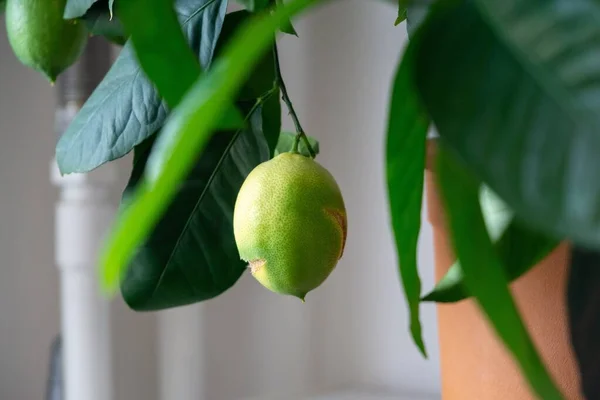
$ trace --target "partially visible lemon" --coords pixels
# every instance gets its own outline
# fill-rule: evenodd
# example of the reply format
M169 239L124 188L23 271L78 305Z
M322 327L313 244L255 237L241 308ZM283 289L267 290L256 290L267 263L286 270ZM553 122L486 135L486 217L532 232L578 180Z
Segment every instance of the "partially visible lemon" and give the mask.
M64 20L63 16L66 0L6 0L6 27L10 44L17 58L24 64L44 74L50 82L54 83L58 75L75 62L83 50L87 41L87 31L83 23L77 20Z
M295 296L303 300L308 292L321 285L330 274L343 254L347 231L347 220L345 206L339 187L331 174L323 167L312 159L296 153L283 153L257 166L246 179L241 188L236 201L234 213L234 235L241 258L249 263L252 275L264 286L274 292Z

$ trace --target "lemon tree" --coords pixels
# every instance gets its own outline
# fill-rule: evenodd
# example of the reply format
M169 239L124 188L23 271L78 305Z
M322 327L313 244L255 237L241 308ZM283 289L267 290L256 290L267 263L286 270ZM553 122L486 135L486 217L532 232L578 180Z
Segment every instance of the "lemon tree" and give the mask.
M333 176L317 162L319 131L310 141L301 125L279 68L277 36L286 33L303 37L291 24L299 14L326 0L237 0L244 10L231 13L229 0L0 0L0 8L6 3L6 27L10 44L17 58L53 81L78 59L89 35L100 35L123 48L117 61L57 144L57 158L62 173L87 172L132 152L135 158L121 209L99 263L104 288L119 289L134 310L158 310L206 300L226 292L246 270L271 291L303 298L330 277L343 253L348 223L342 194ZM391 85L384 158L390 219L398 257L397 267L408 307L410 333L421 352L426 354L419 314L421 300L452 301L473 297L520 367L533 392L545 400L562 398L537 354L508 289L510 281L522 275L563 240L574 246L569 298L573 345L582 371L583 390L590 399L600 392L594 369L593 339L600 335L600 306L594 294L600 290L600 279L593 272L600 257L600 142L596 120L600 101L599 26L600 4L595 0L387 0L390 24L409 31L410 44L397 43L403 53ZM443 163L431 166L438 174L452 240L458 258L447 276L423 299L417 254L420 226L428 128L436 127ZM478 193L483 186L495 192L511 209L511 222L501 235L488 235ZM280 132L283 112L291 114L296 132Z

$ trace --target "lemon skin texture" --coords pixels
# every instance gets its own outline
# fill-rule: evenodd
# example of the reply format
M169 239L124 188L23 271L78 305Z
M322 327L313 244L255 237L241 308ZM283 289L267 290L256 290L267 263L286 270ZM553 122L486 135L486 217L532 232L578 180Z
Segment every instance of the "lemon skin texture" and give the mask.
M7 0L6 7L6 25L9 42L17 58L24 64L42 73L53 84L58 75L75 62L83 50L87 41L87 30L82 22L75 20L64 20L63 16L66 0Z
M298 297L304 301L306 294L323 283L333 270L343 253L347 232L347 220L344 202L339 188L333 176L323 167L312 159L296 153L283 153L257 166L248 176L239 191L234 210L234 234L240 257L249 263L252 275L264 286L274 292Z

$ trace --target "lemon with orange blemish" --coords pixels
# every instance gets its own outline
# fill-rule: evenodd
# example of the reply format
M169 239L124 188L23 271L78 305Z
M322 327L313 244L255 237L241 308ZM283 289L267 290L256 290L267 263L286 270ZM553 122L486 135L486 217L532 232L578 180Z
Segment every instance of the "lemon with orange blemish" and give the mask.
M240 257L249 263L252 275L264 286L273 292L295 296L303 300L308 292L321 285L334 269L343 253L347 232L347 217L341 191L332 175L321 165L309 157L290 152L281 154L257 166L248 176L239 191L234 210L234 234Z

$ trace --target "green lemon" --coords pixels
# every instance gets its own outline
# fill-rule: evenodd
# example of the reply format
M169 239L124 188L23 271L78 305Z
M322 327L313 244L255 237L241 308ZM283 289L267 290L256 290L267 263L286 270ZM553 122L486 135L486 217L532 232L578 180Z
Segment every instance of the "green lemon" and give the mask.
M307 293L322 284L332 271L343 254L347 231L347 218L343 199L339 187L331 174L323 167L312 159L296 153L283 153L257 166L246 178L237 197L234 212L234 234L240 257L249 263L252 275L264 286L274 292L298 297L303 300Z
M24 64L44 74L52 84L58 75L75 62L83 50L87 40L87 31L82 22L77 20L64 20L63 16L66 0L7 0L6 7L6 27L10 44L17 58Z

